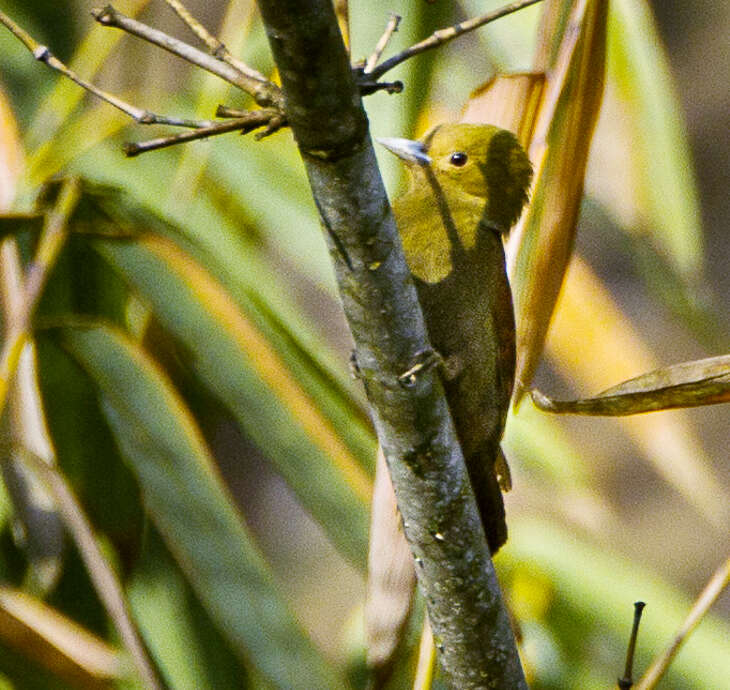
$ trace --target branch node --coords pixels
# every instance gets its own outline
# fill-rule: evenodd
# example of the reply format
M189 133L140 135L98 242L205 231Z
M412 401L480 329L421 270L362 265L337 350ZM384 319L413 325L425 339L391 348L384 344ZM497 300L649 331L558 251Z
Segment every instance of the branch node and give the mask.
M114 26L115 14L117 13L111 5L107 5L103 8L93 8L90 13L95 20L101 24L107 26Z
M40 45L32 51L33 56L36 60L44 62L48 61L52 55L48 47L44 45Z
M263 131L259 132L254 135L254 140L259 141L269 136L282 128L286 121L281 115L273 115L265 127ZM242 135L247 132L242 131Z
M398 382L405 388L411 388L416 385L418 378L435 366L443 363L441 355L429 348L416 353L415 358L415 363L407 370L398 377Z

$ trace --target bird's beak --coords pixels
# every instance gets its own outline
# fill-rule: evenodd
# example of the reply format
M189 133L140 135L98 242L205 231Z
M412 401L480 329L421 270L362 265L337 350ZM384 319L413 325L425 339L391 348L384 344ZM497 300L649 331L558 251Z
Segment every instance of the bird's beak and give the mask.
M408 163L413 163L424 166L431 164L431 158L426 152L423 143L413 140L402 138L380 138L376 140L390 151Z

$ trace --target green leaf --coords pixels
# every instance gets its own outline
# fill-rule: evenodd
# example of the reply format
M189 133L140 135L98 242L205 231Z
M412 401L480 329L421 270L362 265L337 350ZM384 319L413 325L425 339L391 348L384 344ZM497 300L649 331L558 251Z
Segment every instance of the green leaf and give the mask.
M555 600L550 606L551 629L566 635L575 634L574 643L569 650L573 681L580 666L589 665L594 677L603 669L604 685L609 672L617 677L622 671L634 601L641 600L647 603L640 629L635 668L641 669L670 642L689 610L692 602L658 577L601 545L592 545L580 539L575 533L559 529L549 521L524 518L510 522L511 537L507 547L499 557L500 567L514 572L517 568L547 578ZM730 626L716 616L708 615L690 637L673 663L668 677L669 687L716 688L718 679L730 677L730 657L727 653L727 641L730 637ZM569 682L564 676L560 688L576 688L596 687L593 683ZM568 619L557 622L554 610L566 607ZM606 658L606 649L616 649L615 661Z
M609 13L608 72L622 102L631 104L627 114L632 130L632 179L636 180L634 191L643 226L650 232L656 243L684 277L690 281L699 277L703 256L699 206L686 127L662 42L649 6L640 0L615 0Z
M147 645L170 688L194 688L198 690L225 690L248 687L246 669L233 654L227 642L214 627L208 614L199 602L156 531L151 528L147 533L143 553L127 585L127 592L131 608Z
M726 402L730 402L730 354L675 365L659 369L614 386L592 398L564 401L555 400L536 390L531 391L533 400L540 409L551 412L592 415L621 416L668 409L700 406Z
M316 401L304 390L282 358L253 320L241 310L213 277L173 243L163 238L148 236L134 243L97 240L95 245L103 256L124 276L150 305L163 326L182 343L189 354L189 364L205 383L227 407L245 432L271 459L305 506L322 525L335 544L354 562L362 567L365 558L370 482L368 475L329 419L322 414Z
M143 351L120 332L101 326L63 328L58 333L63 346L71 352L99 387L106 416L122 452L139 478L149 513L206 609L241 658L249 660L279 687L338 687L335 678L278 595L265 563L229 497L195 422L162 371Z
M92 524L112 541L124 566L137 559L143 527L143 511L137 482L127 465L123 462L99 407L97 391L76 361L43 331L36 340L39 366L39 383L43 397L43 405L58 464L79 498Z
M372 476L376 446L369 418L364 411L364 403L356 401L356 387L346 373L341 359L332 355L328 346L315 332L316 324L304 320L301 311L293 302L293 295L286 282L270 279L277 269L261 256L258 249L238 234L236 224L223 215L225 209L215 207L202 195L191 201L184 214L174 218L174 226L152 210L155 206L142 206L133 198L114 189L86 183L78 214L74 218L74 231L114 237L128 237L152 232L169 238L186 253L197 259L236 303L237 307L261 332L284 362L283 369L290 368L298 383L335 427L337 434L348 447L367 474Z

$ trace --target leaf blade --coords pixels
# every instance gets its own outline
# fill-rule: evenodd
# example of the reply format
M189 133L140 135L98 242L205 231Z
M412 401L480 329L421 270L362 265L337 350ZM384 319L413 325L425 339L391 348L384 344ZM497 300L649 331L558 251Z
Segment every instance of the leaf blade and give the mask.
M275 589L266 565L232 504L194 420L160 369L143 351L120 332L103 326L92 326L85 328L65 328L60 333L62 343L90 374L101 390L107 419L123 453L137 474L147 498L147 509L200 598L238 654L255 664L280 687L289 687L294 679L304 678L308 687L334 687L333 675L300 628Z

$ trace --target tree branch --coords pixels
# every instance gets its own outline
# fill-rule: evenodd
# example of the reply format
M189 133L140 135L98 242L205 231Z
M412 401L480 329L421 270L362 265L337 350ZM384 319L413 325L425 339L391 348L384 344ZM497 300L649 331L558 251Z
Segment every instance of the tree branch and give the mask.
M212 56L143 23L129 17L115 10L110 4L104 8L92 10L92 15L96 21L105 26L118 28L160 47L236 86L252 96L259 105L266 107L278 107L281 103L281 93L277 86L267 80L261 81L259 74L255 77L243 72L237 67Z
M541 1L542 0L517 0L517 1L480 16L469 19L453 26L435 31L432 35L390 58L369 72L373 79L377 80L387 72L408 59L423 52L440 46L456 38L474 30L486 24Z
M213 56L232 66L242 74L251 78L254 82L269 83L265 76L232 55L221 41L208 32L205 28L179 0L164 0L198 38L206 45Z
M372 407L375 426L390 468L407 537L416 559L418 578L425 597L439 655L447 681L455 688L499 687L526 688L515 643L436 366L413 367L433 358L422 316L374 156L366 118L330 0L258 0L277 67L282 77L286 116L298 142L333 259L344 307L356 344L357 364ZM418 372L403 378L404 371Z

